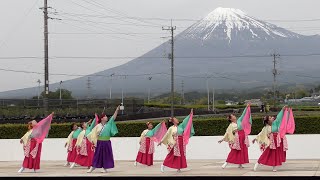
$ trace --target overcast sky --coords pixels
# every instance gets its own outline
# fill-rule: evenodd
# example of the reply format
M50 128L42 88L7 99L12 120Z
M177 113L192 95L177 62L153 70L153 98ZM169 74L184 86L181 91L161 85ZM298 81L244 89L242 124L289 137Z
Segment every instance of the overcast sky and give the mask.
M131 17L172 19L181 19L172 23L178 27L176 33L180 32L193 23L192 19L201 19L218 7L224 7L237 8L258 19L265 20L298 33L307 35L320 34L320 21L308 21L290 22L286 20L301 20L320 19L320 0L189 0L48 0L50 8L50 17L59 19L49 20L49 57L67 57L90 57L94 56L113 57L125 56L134 57L142 55L165 41L164 37L169 33L161 30L161 25L169 25L170 21L142 19L138 20L125 18L122 17ZM43 57L43 13L39 8L43 6L43 0L1 0L0 13L0 63L0 91L36 86L39 78L43 83L43 75L3 71L5 69L10 70L43 72L44 66L43 59L3 59L3 57L21 57L26 56ZM125 63L131 59L119 59L115 60L109 59L55 59L51 58L49 62L50 66L49 73L89 74L113 67ZM50 83L66 80L75 77L51 75ZM187 18L188 21L180 21Z

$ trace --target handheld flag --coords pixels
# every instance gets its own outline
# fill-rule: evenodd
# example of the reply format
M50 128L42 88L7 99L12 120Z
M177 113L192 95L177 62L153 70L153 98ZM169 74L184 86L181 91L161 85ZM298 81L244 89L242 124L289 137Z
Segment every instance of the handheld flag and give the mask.
M160 122L162 123L159 123L156 127L149 131L148 132L146 135L147 137L151 137L156 143L159 143L162 139L165 134L166 134L167 130L167 128L165 122Z
M284 108L282 108L282 109L278 114L275 120L273 121L272 126L272 132L279 132L280 125L283 117L284 112Z
M294 116L292 110L292 108L290 108L289 117L287 124L287 133L292 134L294 133L295 129L295 125Z
M281 123L279 129L280 137L283 138L287 132L287 128L288 114L288 108L285 108Z
M195 133L194 131L192 119L193 119L193 113L194 112L190 113L189 118L187 125L186 125L183 133L184 143L187 145L189 141L190 137L192 137Z
M33 132L32 130L31 137L34 138L37 142L38 143L42 143L46 136L47 136L50 126L53 116L53 114L50 114L49 116L42 120L38 123L37 124L34 128L33 126Z
M246 108L244 110L241 116L240 115L240 119L239 117L237 121L238 130L244 130L245 134L248 135L251 133L252 119L251 115L251 111L250 104L248 104Z

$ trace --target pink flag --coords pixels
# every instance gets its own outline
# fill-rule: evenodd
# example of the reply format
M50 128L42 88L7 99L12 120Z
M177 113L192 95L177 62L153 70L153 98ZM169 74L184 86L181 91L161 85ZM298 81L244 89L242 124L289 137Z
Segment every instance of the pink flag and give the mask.
M50 114L49 116L37 123L38 124L34 127L33 128L31 135L31 138L34 138L37 142L38 143L42 143L45 137L47 136L50 126L53 116L53 114Z
M246 135L249 135L251 132L252 121L251 114L251 110L250 105L249 103L246 109L245 116L243 118L242 123L242 127Z
M287 124L287 133L292 134L294 133L295 129L295 124L293 112L291 107L290 109L290 111L289 118Z
M287 127L288 115L289 111L288 108L285 108L281 123L279 129L280 137L283 138L287 132Z
M186 146L188 143L190 138L194 133L193 127L192 125L193 113L190 113L190 116L187 124L185 128L183 134L183 138L185 139L183 139Z
M162 122L160 128L155 131L155 133L152 138L153 138L153 140L157 143L159 143L162 139L166 133L167 132L167 128L165 122Z

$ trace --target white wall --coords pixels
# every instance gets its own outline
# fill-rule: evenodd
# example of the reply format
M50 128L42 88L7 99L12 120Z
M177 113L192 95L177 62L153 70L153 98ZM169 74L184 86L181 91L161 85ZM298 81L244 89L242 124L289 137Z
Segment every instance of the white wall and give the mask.
M226 159L230 149L226 143L218 144L217 141L221 139L221 136L196 136L191 138L187 147L187 159ZM287 159L320 159L320 155L319 151L320 147L320 135L316 134L314 135L287 135L289 149L287 153ZM115 160L135 160L140 145L138 144L139 138L133 137L111 138L113 150ZM41 160L66 160L67 151L64 147L65 139L57 139L44 139ZM0 161L22 161L24 156L22 145L20 144L18 139L0 139ZM162 146L155 148L154 160L163 160L168 152L163 144ZM249 148L249 159L257 159L261 153L257 144L251 145ZM254 136L249 136L250 143Z

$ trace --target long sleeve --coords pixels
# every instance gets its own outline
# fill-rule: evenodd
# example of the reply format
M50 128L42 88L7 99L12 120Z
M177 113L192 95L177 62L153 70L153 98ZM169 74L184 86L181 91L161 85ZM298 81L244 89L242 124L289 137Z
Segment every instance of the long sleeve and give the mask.
M158 125L151 130L147 130L149 131L144 135L148 137L153 137L155 135L156 131L160 129L162 125L162 123L161 121Z
M242 113L242 114L237 120L237 126L238 130L242 130L243 129L242 124L242 122L247 110L247 106Z
M74 132L73 130L68 136L66 142L67 143L67 147L68 147L72 140L72 136Z
M278 114L275 120L273 121L272 126L272 132L279 132L280 125L282 121L283 113L284 115L284 110L282 109Z
M112 116L108 122L108 124L107 124L110 128L110 136L115 136L118 132L118 131L115 121L114 116Z
M140 139L140 143L143 137L144 138L148 132L149 132L151 131L147 129L145 130L141 133Z
M27 143L32 132L32 130L30 130L26 133L25 134L21 139L23 142L24 147Z
M234 141L235 135L233 134L234 132L235 129L236 131L236 126L235 128L231 122L226 131L226 132L223 137L223 141L230 142L228 143L233 143Z
M76 146L80 146L85 136L85 130L84 130L78 135L76 143Z
M172 137L172 127L170 127L164 136L161 141L162 144L167 145L169 142L169 138Z
M261 145L265 145L268 146L270 145L270 141L268 135L270 132L268 131L271 131L271 127L269 126L265 126L262 130L257 136L256 138L257 142Z
M98 126L95 126L92 130L87 136L88 140L94 144L95 146L97 144L98 134L98 129L100 125L96 125Z
M95 119L91 122L90 126L88 126L86 130L89 132L91 132L91 131L95 126L96 122L96 118L93 118Z

